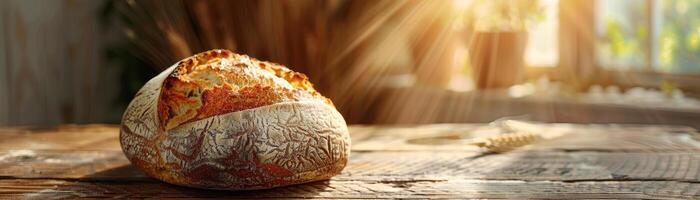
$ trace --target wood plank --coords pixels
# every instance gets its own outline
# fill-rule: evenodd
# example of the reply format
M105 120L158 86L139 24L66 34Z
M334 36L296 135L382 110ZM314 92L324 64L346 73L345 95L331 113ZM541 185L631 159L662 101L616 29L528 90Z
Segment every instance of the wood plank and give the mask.
M360 178L368 180L427 178L437 178L454 177L476 179L559 180L607 180L628 179L698 181L699 162L698 151L684 134L659 133L658 127L632 127L639 130L629 133L630 127L602 128L598 131L580 131L560 141L544 142L516 152L483 156L481 152L473 149L457 147L449 149L450 144L442 150L430 147L411 149L406 146L394 149L406 148L400 151L386 151L392 147L400 146L410 139L398 139L399 143L386 142L384 147L371 149L378 145L376 141L388 141L392 138L411 138L411 132L418 132L413 135L441 135L451 131L480 130L477 125L436 125L432 126L381 128L365 128L353 137L361 137L355 144L348 168L338 179L349 180ZM142 180L149 179L139 172L127 167L129 163L120 150L115 126L94 125L90 126L65 126L49 129L2 129L0 139L0 176L19 178L45 178L101 180L128 179ZM663 149L674 151L629 152L635 148L644 150ZM566 145L572 145L571 149L588 151L549 151L558 148L566 150ZM440 145L408 144L414 146L436 146ZM123 174L102 172L113 172L119 168ZM607 149L612 151L587 152ZM653 131L642 132L648 129Z
M577 125L573 126L574 131L567 135L538 143L528 149L549 150L559 150L580 151L585 150L589 151L593 150L602 151L641 151L645 152L652 151L677 151L696 152L700 150L700 143L698 140L699 133L694 128L679 126L662 126L640 125Z
M601 126L597 125L587 125L553 124L546 127L555 128L562 126L572 126L574 133L549 141L545 141L529 147L530 149L547 150L585 150L618 151L693 151L700 149L700 142L691 138L698 135L696 130L688 127L672 126L610 125ZM462 144L459 139L488 136L499 133L497 128L480 124L437 124L433 125L401 126L365 126L357 125L349 127L353 144L353 151L452 151L456 150L471 151L480 151L477 147ZM21 149L39 150L46 149L120 150L118 138L118 125L97 125L67 125L45 128L0 128L0 150Z
M0 44L0 102L0 126L34 124L48 125L69 122L81 123L99 121L114 121L119 119L122 108L114 105L119 87L119 68L108 65L102 52L107 41L114 41L119 34L105 34L97 15L105 1L77 0L63 0L46 2L33 0L6 0L0 2L0 36L3 40Z
M535 181L554 180L558 181L609 180L668 180L690 182L700 182L700 154L694 153L619 153L597 152L559 152L524 151L501 154L475 157L469 154L457 152L451 153L426 152L422 153L414 152L383 152L355 153L351 158L350 164L338 179L343 180L410 180L414 179L439 180L472 179L497 180L516 180Z
M468 134L474 136L493 134L494 127L471 124L464 125L440 124L441 125L384 127L370 126L350 126L354 144L349 164L342 174L329 181L255 192L234 192L199 190L170 185L146 176L131 165L119 148L117 126L96 125L86 126L63 126L52 128L0 128L0 198L91 197L121 197L125 198L156 197L186 198L191 197L214 198L222 197L263 198L447 198L626 198L697 198L700 191L700 149L692 138L695 130L678 127L644 126L576 125L575 132L558 139L535 144L526 148L502 154L483 154L480 150L457 143L444 142L437 144L416 140L423 138L450 138L456 134Z
M0 198L22 198L35 199L58 198L234 198L301 198L324 199L411 198L507 198L523 199L527 198L550 199L659 199L684 199L699 198L700 184L663 181L655 181L643 182L638 181L618 182L567 182L545 181L526 182L522 181L467 181L463 180L443 181L343 181L330 180L267 190L249 191L221 191L203 190L176 186L163 183L105 182L83 182L59 180L31 180L14 179L10 180L0 180Z
M540 126L541 130L538 134L547 134L554 131L566 133L562 136L549 140L545 140L534 145L530 145L525 149L548 150L575 151L585 150L590 151L622 151L626 152L635 151L649 152L653 151L660 152L695 152L700 150L700 142L696 139L699 134L694 128L679 126L618 125L549 124ZM437 124L433 125L413 126L360 127L352 126L351 135L358 134L359 141L354 136L352 150L357 151L453 151L457 150L470 151L479 151L477 147L465 145L464 139L493 136L501 133L497 127L473 124Z
M352 151L452 151L456 150L473 151L480 151L478 147L474 146L461 144L456 140L449 140L450 139L456 139L491 135L497 133L497 129L481 124L435 124L431 125L404 125L382 126L361 126L357 125L349 127L352 141ZM435 143L435 138L442 139ZM449 139L444 141L444 136Z
M119 130L118 125L93 124L91 125L65 125L41 128L31 127L0 128L0 150L117 150L121 151L119 143Z
M78 150L74 151L68 150L18 150L12 151L0 152L0 177L15 178L45 178L68 179L95 180L150 180L150 178L132 166L128 160L121 151L82 151Z
M626 180L653 181L658 180L700 183L700 154L694 153L620 153L598 152L559 152L524 151L504 154L482 156L478 154L466 152L357 152L352 154L348 165L341 175L334 178L336 180L372 180L376 181L395 180L426 180L437 181L461 179L545 181L543 180L572 181L597 180L604 181ZM14 157L3 157L0 161L0 177L15 178L42 178L88 180L130 180L153 181L133 167L120 151L35 151L30 154L18 154ZM5 155L11 155L11 153L1 153Z

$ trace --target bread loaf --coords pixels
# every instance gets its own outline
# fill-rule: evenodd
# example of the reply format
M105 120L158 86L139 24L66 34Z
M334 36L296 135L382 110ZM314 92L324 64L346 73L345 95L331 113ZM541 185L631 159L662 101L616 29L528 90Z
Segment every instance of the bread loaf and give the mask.
M330 100L315 91L305 75L290 70L280 65L258 60L226 50L210 50L182 60L147 82L136 95L124 113L120 131L120 139L122 150L134 166L151 176L172 184L199 188L233 190L262 189L328 179L341 171L346 164L349 154L350 141L346 124Z

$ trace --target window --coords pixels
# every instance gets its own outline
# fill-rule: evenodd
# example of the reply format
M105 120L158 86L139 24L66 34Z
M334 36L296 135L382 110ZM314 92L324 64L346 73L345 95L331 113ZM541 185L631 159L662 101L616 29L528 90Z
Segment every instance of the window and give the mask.
M559 81L569 82L579 88L586 88L592 85L618 85L622 87L659 87L663 82L687 90L700 92L700 1L696 0L535 0L542 8L541 19L527 29L529 35L525 55L525 79L536 79L543 76ZM474 2L489 2L485 0L456 0L458 6L468 7ZM471 13L477 11L470 10L462 13Z
M658 8L654 9L653 17L657 30L654 35L654 43L657 46L654 61L654 69L663 72L682 73L686 72L693 73L700 73L700 1L676 0L666 0L662 1L656 1L653 3L658 4Z
M599 0L596 5L595 22L595 43L596 59L601 68L621 70L650 71L654 72L678 74L685 73L700 73L700 1L676 0Z
M528 30L528 45L525 51L525 61L526 65L534 67L553 67L557 65L559 60L558 47L558 28L559 24L558 15L558 0L538 0L542 7L542 18L535 26Z
M596 39L595 44L596 59L602 67L610 69L644 69L648 64L646 53L648 49L649 29L649 24L647 14L648 5L645 1L633 0L608 0L599 2L596 9L595 30Z

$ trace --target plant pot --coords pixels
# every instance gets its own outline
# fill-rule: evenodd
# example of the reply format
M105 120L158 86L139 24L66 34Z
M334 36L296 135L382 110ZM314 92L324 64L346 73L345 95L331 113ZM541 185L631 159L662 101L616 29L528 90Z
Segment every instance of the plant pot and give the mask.
M520 83L522 80L524 68L524 52L527 42L527 32L477 32L473 34L469 44L469 52L470 60L474 82L477 89L505 88Z

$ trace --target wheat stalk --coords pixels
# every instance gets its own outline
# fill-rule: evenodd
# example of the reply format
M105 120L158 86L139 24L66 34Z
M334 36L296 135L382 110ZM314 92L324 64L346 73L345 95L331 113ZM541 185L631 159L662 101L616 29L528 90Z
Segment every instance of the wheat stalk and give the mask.
M495 136L475 139L468 142L469 144L477 146L484 148L489 152L500 153L508 151L537 142L543 138L541 135L532 133L522 132L503 134Z

